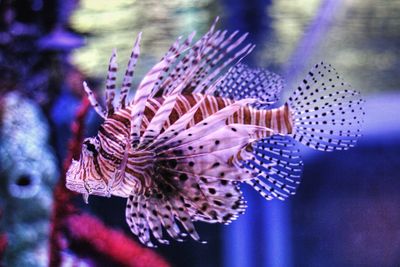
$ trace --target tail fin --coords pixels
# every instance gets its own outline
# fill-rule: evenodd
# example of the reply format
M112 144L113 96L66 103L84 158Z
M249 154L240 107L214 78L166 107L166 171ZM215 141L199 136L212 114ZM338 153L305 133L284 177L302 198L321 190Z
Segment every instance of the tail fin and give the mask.
M289 99L288 103L291 109L294 128L294 139L314 149L324 151L345 150L355 145L360 134L360 129L363 122L364 113L363 106L364 100L361 98L360 93L351 89L350 85L344 83L334 68L329 64L321 62L314 67Z

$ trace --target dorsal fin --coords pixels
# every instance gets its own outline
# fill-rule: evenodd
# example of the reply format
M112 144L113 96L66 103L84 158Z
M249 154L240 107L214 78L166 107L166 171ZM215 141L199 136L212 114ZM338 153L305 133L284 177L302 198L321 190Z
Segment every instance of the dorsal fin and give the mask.
M239 63L230 69L229 73L218 84L213 96L218 96L238 100L248 98L253 98L258 99L260 103L252 105L259 108L267 108L278 101L280 93L284 86L283 79L278 75L261 68L257 68L253 69L242 63Z

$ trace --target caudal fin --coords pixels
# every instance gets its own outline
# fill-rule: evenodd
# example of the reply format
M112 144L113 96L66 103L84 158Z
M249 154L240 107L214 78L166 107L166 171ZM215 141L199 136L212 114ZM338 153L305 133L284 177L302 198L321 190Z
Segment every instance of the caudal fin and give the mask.
M364 115L363 105L364 101L361 97L359 92L352 90L350 86L343 81L335 69L329 64L321 62L314 67L294 92L288 101L291 110L294 127L293 138L298 141L312 148L323 151L345 150L355 145L359 137Z

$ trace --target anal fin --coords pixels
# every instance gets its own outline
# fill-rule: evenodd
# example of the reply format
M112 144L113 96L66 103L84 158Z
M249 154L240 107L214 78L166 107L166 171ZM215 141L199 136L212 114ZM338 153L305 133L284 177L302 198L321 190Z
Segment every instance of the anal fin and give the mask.
M295 194L297 188L300 183L302 168L303 164L299 155L299 150L295 148L295 144L292 138L285 136L275 135L256 142L253 146L252 152L246 151L246 156L242 162L243 166L253 172L257 173L255 178L245 182L250 185L265 198L269 200L276 198L283 200L289 196Z

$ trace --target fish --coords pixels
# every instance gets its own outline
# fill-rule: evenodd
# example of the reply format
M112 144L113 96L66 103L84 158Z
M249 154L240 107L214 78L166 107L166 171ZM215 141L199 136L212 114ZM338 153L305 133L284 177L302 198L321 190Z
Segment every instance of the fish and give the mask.
M241 34L237 31L216 30L217 18L208 31L194 43L195 31L184 39L180 37L173 43L161 60L150 69L140 82L132 99L128 99L136 64L140 54L141 32L136 38L117 99L116 97L117 57L115 49L110 59L105 92L105 108L100 104L87 84L82 84L92 106L104 120L96 136L84 139L79 160L73 160L66 174L66 188L82 194L87 201L89 195L127 198L126 219L132 233L146 246L155 247L159 244L169 244L171 240L183 241L188 237L203 243L193 223L198 222L229 224L245 212L247 205L240 188L241 184L248 184L267 200L277 199L284 200L295 193L301 181L303 163L298 143L317 150L329 152L348 149L355 146L360 136L365 113L360 92L353 90L330 64L320 62L312 68L283 105L276 106L285 83L281 76L261 68L253 68L241 62L256 46L246 42L247 33Z

